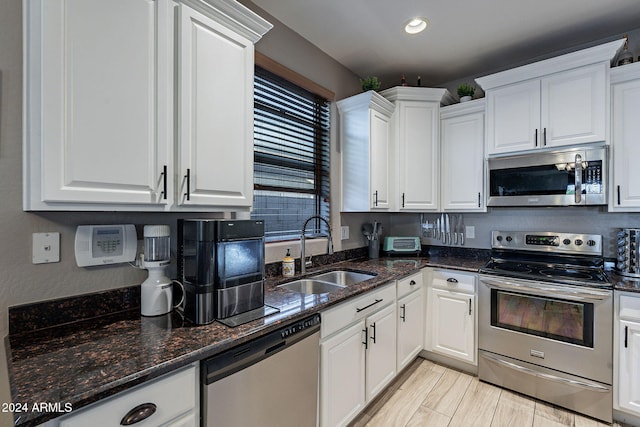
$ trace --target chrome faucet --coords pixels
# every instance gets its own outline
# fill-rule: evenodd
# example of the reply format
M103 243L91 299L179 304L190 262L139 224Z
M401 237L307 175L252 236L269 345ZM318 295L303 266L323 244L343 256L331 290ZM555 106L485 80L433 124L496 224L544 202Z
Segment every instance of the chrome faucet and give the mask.
M305 220L302 228L300 240L300 249L301 269L301 273L305 275L306 271L307 263L305 253L305 236L307 224L314 219L318 219L323 221L327 224L328 230L327 255L333 254L333 247L331 231L331 227L329 221L325 218L318 215L314 215ZM309 260L309 266L311 266L311 260Z

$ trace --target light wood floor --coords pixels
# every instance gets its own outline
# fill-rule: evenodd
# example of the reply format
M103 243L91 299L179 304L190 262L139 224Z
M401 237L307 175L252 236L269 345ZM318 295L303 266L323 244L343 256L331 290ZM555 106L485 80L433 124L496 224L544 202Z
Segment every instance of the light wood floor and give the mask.
M603 427L609 425L501 388L479 381L477 377L419 358L409 368L405 370L383 394L368 406L362 414L351 423L351 427L411 427L422 426L447 427L462 426L513 427L554 427L558 426L593 427ZM613 427L624 427L615 422Z

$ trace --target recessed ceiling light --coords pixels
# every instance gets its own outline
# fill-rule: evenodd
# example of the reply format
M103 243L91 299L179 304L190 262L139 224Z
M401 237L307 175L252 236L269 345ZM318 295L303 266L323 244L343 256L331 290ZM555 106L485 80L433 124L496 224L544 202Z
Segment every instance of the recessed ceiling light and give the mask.
M421 17L413 18L406 23L404 29L406 33L411 34L415 34L419 33L423 31L427 28L427 22L426 18Z

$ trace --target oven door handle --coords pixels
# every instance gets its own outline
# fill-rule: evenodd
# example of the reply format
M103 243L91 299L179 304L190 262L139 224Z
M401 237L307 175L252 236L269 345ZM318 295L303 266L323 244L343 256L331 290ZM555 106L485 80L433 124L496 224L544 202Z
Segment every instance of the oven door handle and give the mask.
M604 393L610 392L610 389L595 383L575 380L561 377L541 372L536 371L509 361L507 361L498 357L483 353L481 356L494 362L507 367L529 375L571 386Z
M506 280L494 280L483 276L480 281L489 287L500 290L526 292L539 296L568 298L573 300L582 301L602 301L611 298L611 292L607 290L600 290L588 288L582 288L578 289L574 287L537 285L533 286L514 282Z

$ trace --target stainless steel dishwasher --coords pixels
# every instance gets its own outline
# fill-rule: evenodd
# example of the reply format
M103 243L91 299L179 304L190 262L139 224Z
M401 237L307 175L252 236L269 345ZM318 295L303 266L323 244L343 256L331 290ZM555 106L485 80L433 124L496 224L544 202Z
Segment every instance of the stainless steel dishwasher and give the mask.
M224 352L202 362L202 427L260 426L269 427L313 427L317 425L320 317L316 314Z

